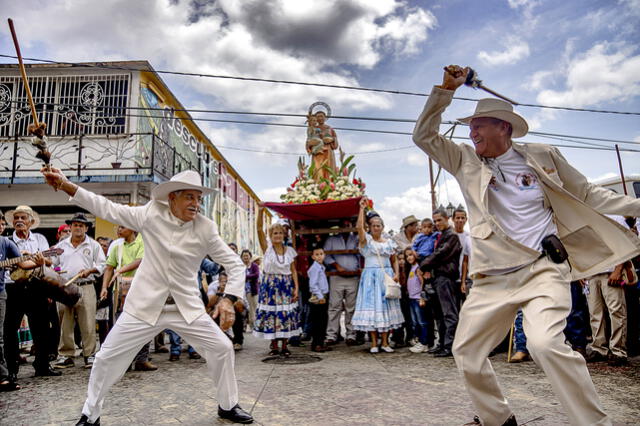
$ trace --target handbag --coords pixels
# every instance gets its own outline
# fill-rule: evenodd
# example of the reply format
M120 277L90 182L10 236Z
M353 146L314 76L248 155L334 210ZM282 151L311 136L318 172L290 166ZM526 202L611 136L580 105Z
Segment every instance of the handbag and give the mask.
M375 252L378 258L379 263L384 275L385 294L385 298L390 299L400 299L401 295L401 285L394 281L394 280L386 271L378 250L376 248Z

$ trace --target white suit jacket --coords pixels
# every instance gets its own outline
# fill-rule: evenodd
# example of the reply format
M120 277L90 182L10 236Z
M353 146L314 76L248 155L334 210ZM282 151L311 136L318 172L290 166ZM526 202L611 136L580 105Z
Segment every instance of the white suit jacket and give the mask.
M585 177L568 163L556 148L542 144L523 144L513 143L513 149L525 158L527 165L533 169L542 185L546 203L553 211L558 233L569 255L574 280L587 277L634 257L640 254L640 240L630 231L602 214L618 214L628 216L640 216L640 200L614 193L602 187L589 183ZM474 147L466 144L457 144L438 134L442 113L451 101L454 92L434 87L414 130L413 139L416 145L430 156L458 180L469 211L470 232L472 239L472 250L470 274L481 273L492 270L509 268L533 262L540 254L510 238L489 210L487 190L493 173L476 153Z
M172 296L179 311L188 324L206 312L198 287L197 275L202 259L208 254L216 262L224 267L228 275L228 281L225 292L236 296L241 299L244 293L245 277L245 267L238 255L232 251L219 235L216 224L211 220L199 214L193 221L184 222L174 216L166 203L152 200L145 205L133 207L112 202L105 198L79 187L72 201L99 217L137 231L142 235L145 247L145 254L134 278L124 306L124 311L138 319L153 325L157 322L168 296Z

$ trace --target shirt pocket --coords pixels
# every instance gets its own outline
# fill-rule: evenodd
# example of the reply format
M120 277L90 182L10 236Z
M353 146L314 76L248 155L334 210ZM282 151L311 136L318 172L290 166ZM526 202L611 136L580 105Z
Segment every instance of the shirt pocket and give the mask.
M470 233L473 238L482 240L486 239L490 236L493 231L490 225L486 222L482 222L470 228Z

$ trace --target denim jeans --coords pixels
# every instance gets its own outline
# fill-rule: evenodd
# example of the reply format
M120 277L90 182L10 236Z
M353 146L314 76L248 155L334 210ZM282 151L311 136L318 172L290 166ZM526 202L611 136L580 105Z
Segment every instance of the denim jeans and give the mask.
M527 339L523 329L523 315L522 310L518 310L515 322L514 330L515 344L516 352L529 353L526 346Z
M4 354L4 321L6 309L7 294L4 288L0 293L0 380L5 379L9 374ZM0 271L0 273L4 273L4 271Z
M170 355L180 355L182 351L182 339L178 334L173 331L169 329L165 329L165 332L169 335L170 343ZM194 348L193 349L189 344L188 349L188 353L191 354L196 352Z
M421 307L419 303L419 299L410 299L410 312L413 328L414 335L418 337L419 342L424 345L428 345L429 339L428 335L429 331L428 325L423 307Z
M571 308L564 331L565 336L573 348L580 348L585 349L587 345L587 331L590 324L585 321L585 317L588 318L588 307L586 297L583 293L582 287L578 281L571 282L571 294L572 304Z

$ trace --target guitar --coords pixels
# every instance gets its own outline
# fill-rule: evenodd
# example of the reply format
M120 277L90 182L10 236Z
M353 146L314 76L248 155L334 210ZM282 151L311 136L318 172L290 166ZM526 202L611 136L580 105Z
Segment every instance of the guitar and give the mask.
M7 268L16 264L24 261L31 260L36 254L28 254L18 257L4 260L0 262L0 268ZM58 256L62 254L64 250L60 248L53 248L46 250L42 251L41 254L45 257Z
M4 260L0 262L0 268L7 268L24 261L30 260L36 255L32 254L28 254L18 257ZM11 272L11 279L16 282L24 280L28 280L33 270L25 270L19 267ZM58 256L62 254L64 250L60 248L52 248L47 250L40 252L44 257Z

